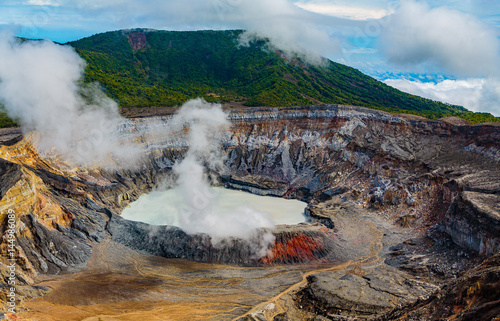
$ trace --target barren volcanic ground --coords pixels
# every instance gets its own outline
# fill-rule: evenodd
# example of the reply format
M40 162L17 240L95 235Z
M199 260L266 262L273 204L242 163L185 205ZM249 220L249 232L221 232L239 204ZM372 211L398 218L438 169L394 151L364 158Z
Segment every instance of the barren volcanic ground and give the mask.
M3 311L8 320L336 320L366 319L387 320L500 320L500 128L492 125L460 126L449 122L420 120L362 108L329 105L288 108L235 108L228 110L232 128L219 135L227 155L225 172L211 174L221 186L248 191L255 194L298 199L309 203L306 212L310 222L292 226L277 226L273 231L275 240L267 256L259 258L252 254L252 244L242 239L228 239L214 247L207 234L189 235L174 226L154 226L125 220L119 216L123 208L143 194L174 180L171 166L186 153L187 144L184 136L171 134L164 127L170 116L131 119L122 126L123 133L131 136L138 130L148 128L153 134L141 139L148 153L137 167L127 170L73 167L53 156L40 156L34 146L35 134L20 137L17 130L4 130L0 139L0 208L2 224L2 253L8 253L8 212L15 213L17 314L8 313L9 263L4 255L1 266Z

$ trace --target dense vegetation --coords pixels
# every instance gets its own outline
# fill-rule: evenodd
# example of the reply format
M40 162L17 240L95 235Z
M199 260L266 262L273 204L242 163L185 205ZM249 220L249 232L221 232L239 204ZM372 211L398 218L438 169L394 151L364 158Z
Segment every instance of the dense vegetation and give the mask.
M499 121L500 119L485 113L472 113L462 107L445 104L404 93L372 78L355 69L327 60L320 66L311 65L296 57L288 57L284 53L271 49L264 40L251 42L249 46L238 46L238 38L242 31L206 31L184 32L148 30L135 30L107 32L69 43L87 62L85 82L99 82L110 97L118 101L121 107L174 106L196 97L204 97L207 101L222 102L241 102L248 106L287 106L317 104L339 104L363 106L392 112L409 113L435 119L450 116L458 116L473 123Z
M0 128L13 127L17 126L17 125L14 121L9 118L5 112L0 109Z
M7 112L5 110L4 106L3 106L0 101L0 128L13 127L17 126L16 122L11 119L7 116Z

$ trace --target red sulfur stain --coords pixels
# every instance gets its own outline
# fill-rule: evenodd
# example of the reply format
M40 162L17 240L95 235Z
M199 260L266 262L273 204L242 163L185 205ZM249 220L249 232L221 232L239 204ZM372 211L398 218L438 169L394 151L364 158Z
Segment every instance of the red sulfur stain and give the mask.
M314 261L312 260L318 259L318 253L324 252L325 248L322 242L314 238L304 235L298 234L300 235L292 235L281 241L276 241L271 250L271 252L268 256L261 259L263 264L267 264L287 262L292 262L296 263Z
M464 306L462 305L453 305L452 308L453 314L459 314L464 310Z

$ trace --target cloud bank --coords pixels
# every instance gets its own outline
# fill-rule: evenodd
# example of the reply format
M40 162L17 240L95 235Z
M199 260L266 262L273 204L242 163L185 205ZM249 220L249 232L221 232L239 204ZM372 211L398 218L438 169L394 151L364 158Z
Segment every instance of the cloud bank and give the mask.
M476 112L488 112L500 118L500 81L493 79L470 78L465 80L446 80L436 83L428 83L403 79L390 79L383 81L388 85L409 93L434 100L462 106Z
M39 152L44 153L54 152L79 165L97 165L108 166L132 162L139 153L139 147L124 144L117 127L124 119L119 115L117 104L102 93L96 85L83 85L82 77L85 63L71 47L57 45L50 41L29 41L21 43L9 34L3 33L0 37L0 101L5 107L9 115L20 122L26 132L33 130L39 133L37 145Z
M426 2L419 2L411 0L406 0L401 3L400 10L392 16L387 26L383 31L380 38L380 47L381 51L389 61L409 71L445 73L462 79L456 80L446 80L436 83L426 83L404 79L393 79L384 81L389 85L410 93L435 100L463 106L474 111L488 112L500 117L500 42L498 38L498 30L480 20L474 16L446 7L431 8Z
M485 24L473 16L443 7L433 8L423 2L406 0L401 3L400 10L392 16L390 22L381 35L381 50L391 62L408 65L424 63L430 63L454 75L469 76L490 76L499 74L499 52L500 46L495 29Z

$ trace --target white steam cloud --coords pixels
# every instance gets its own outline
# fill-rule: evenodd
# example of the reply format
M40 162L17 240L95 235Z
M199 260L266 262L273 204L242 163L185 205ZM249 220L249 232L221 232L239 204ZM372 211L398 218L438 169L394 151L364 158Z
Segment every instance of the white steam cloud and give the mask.
M95 165L108 166L129 164L139 153L139 147L124 143L118 130L118 126L124 119L119 115L117 103L105 96L95 85L83 85L82 76L84 71L85 63L71 47L58 45L50 41L31 41L21 42L9 34L3 33L0 37L0 101L5 107L8 115L19 121L25 132L34 130L39 133L37 147L42 154L54 152L79 165Z
M223 159L220 143L215 136L230 125L219 104L209 104L199 98L185 103L172 120L173 129L180 126L189 127L189 148L185 157L181 162L176 164L173 169L177 176L177 188L181 193L184 202L180 211L182 215L179 220L180 227L189 234L206 233L213 237L215 245L224 238L231 237L243 238L250 241L256 245L255 254L259 256L264 256L274 240L274 236L269 232L262 235L259 228L273 228L274 224L267 213L259 212L244 206L239 207L236 212L222 213L215 211L215 205L218 197L210 187L210 180L206 170L218 172L223 171Z
M498 74L500 44L495 29L487 25L473 16L443 7L431 8L425 2L407 1L402 1L400 11L392 16L389 24L381 36L382 51L388 57L390 61L402 64L409 64L430 63L438 66L456 75L471 76L490 76Z

